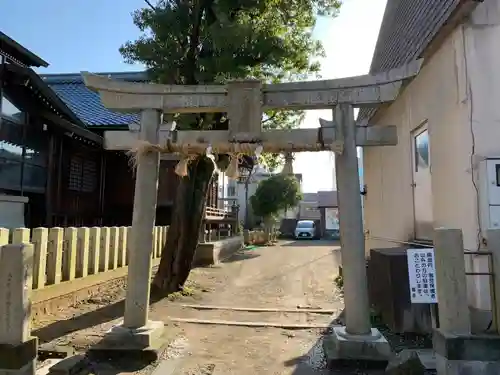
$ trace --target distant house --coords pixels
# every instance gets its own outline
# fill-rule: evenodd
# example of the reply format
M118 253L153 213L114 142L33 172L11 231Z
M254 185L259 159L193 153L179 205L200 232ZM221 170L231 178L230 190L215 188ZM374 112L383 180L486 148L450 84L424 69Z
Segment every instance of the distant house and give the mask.
M432 242L434 227L462 228L465 248L473 250L486 248L488 228L500 228L500 105L500 56L498 45L500 38L500 1L450 0L416 0L410 1L388 0L371 67L371 73L386 71L420 57L426 58L422 69L392 104L360 112L358 121L376 125L398 125L398 145L393 147L366 147L363 153L364 181L368 189L364 201L367 238L366 249L397 246L394 241L420 240ZM469 302L472 307L484 310L491 309L488 277L469 276ZM476 272L487 272L487 257L466 256L467 268Z
M246 198L248 195L248 199L254 195L260 182L268 178L274 174L270 172L263 166L259 165L254 168L247 187L246 188L244 179L235 180L233 179L229 179L223 172L219 176L219 208L229 208L233 203L239 206L239 222L245 222L247 205ZM292 207L282 214L284 218L297 218L298 212L298 207ZM250 202L248 202L249 217L250 221L254 220L253 214L251 210ZM302 186L302 174L295 174L300 186ZM248 192L245 191L248 187Z
M317 196L317 203L318 209L320 213L320 233L322 238L338 239L340 235L338 201L337 191L333 190L329 191L318 191Z
M320 220L321 216L318 206L318 193L303 193L303 198L300 202L298 208L299 206L299 211L298 220Z

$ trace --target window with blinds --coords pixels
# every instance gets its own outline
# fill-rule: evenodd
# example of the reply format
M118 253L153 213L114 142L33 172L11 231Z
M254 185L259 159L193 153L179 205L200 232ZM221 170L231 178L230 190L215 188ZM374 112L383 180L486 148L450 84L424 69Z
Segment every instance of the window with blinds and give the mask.
M95 191L97 184L97 166L95 161L91 160L85 159L79 156L72 156L70 161L69 174L68 189L74 191L87 193L91 193Z

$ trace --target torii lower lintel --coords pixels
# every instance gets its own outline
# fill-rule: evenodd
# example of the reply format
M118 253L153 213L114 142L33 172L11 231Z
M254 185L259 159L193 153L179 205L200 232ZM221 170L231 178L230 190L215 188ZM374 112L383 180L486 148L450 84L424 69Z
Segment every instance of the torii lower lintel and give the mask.
M285 152L318 151L331 150L330 145L339 141L333 122L322 120L322 128L315 128L285 130L281 129L261 132L260 139L256 140L263 148L263 152ZM159 130L159 145L165 145L168 139L179 144L189 144L192 149L202 153L210 146L221 153L230 151L230 142L238 141L232 139L230 131L181 131ZM384 145L388 146L397 144L397 126L365 126L356 128L356 145L364 147ZM139 133L132 131L104 131L105 145L106 150L130 150L137 146L139 139Z

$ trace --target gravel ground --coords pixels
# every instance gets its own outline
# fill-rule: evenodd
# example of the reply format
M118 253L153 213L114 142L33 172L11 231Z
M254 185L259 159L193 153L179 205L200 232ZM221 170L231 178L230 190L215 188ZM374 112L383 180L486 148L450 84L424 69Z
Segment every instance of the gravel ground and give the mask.
M327 369L322 343L323 330L316 329L288 330L277 328L265 328L177 323L170 321L168 317L174 317L242 321L333 324L343 309L342 298L333 281L338 269L340 250L336 243L319 241L284 242L277 246L257 249L237 254L223 265L193 270L188 283L197 293L172 300L167 299L151 304L150 319L164 321L166 325L166 338L169 344L161 354L160 360L183 358L183 368L175 375L244 375L267 374L280 375L379 374L384 372L362 369ZM34 323L35 334L44 342L72 345L81 351L98 342L112 326L119 323L122 317L125 285L121 283L104 295L89 300L61 311L56 315L43 317ZM145 364L124 359L119 361L88 361L93 374L100 375L136 374L150 375L159 363ZM223 310L198 310L182 307L187 303L241 307L295 308L301 306L336 310L333 315L302 313L227 311ZM428 344L425 340L407 340L384 332L396 348Z

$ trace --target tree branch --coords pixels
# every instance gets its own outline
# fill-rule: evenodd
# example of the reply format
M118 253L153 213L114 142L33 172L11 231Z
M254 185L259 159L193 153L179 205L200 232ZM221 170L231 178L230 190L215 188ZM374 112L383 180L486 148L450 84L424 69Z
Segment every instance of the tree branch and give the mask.
M153 6L151 2L148 0L144 0L147 5L154 11L156 11L157 10L155 6Z
M277 117L277 113L274 113L273 115L262 121L262 124L264 124L270 121L271 121Z

